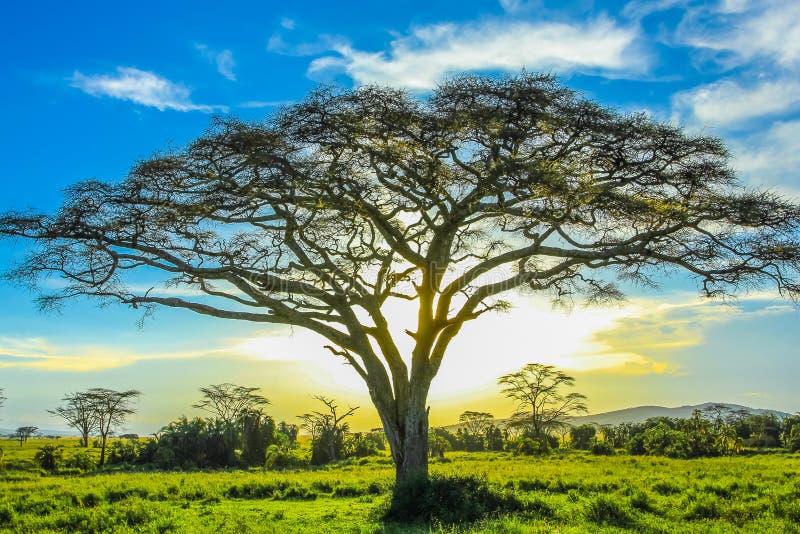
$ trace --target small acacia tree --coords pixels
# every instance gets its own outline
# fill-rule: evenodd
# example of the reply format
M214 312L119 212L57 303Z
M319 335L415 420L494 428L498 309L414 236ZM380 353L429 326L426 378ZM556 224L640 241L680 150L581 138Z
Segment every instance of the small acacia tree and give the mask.
M77 392L72 394L67 394L62 400L62 405L53 410L48 410L49 413L57 415L65 420L69 426L77 430L81 435L81 443L84 447L88 447L88 440L92 432L98 428L99 420L97 416L97 412L93 404L95 398L93 394L89 392Z
M223 383L200 388L204 398L192 407L204 410L212 414L219 420L228 425L240 422L243 416L250 413L261 411L270 401L265 397L257 393L261 388L241 386L230 383Z
M132 405L134 401L142 394L138 390L117 391L105 388L92 388L87 391L91 404L101 440L101 453L99 461L100 466L104 465L107 440L108 436L118 427L122 425L128 417L136 412Z
M33 436L38 432L38 427L34 426L23 426L17 428L13 435L14 438L18 441L20 446L27 442L28 439Z
M519 371L502 376L498 380L503 394L517 402L517 411L512 414L510 425L520 428L532 437L546 437L552 432L567 425L567 421L570 416L587 411L584 395L576 392L568 392L564 389L574 386L574 378L550 365L531 363L525 366Z
M63 300L86 295L151 310L154 305L180 308L219 318L306 327L327 339L330 352L348 361L365 382L386 433L400 481L427 476L428 391L448 349L465 324L492 310L507 309L501 294L519 288L547 293L560 302L582 297L593 303L623 296L613 277L651 285L664 270L677 269L695 277L703 295L718 296L768 284L791 296L798 292L798 206L767 192L741 190L728 164L726 149L718 138L691 135L642 115L624 115L585 100L547 75L524 74L503 79L463 76L444 83L423 101L391 88L368 86L346 91L321 89L259 124L223 119L184 150L159 154L136 165L126 179L114 185L91 180L69 188L64 206L53 215L10 212L0 219L0 235L30 239L37 247L10 274L12 279L54 291L38 297L43 309L58 306ZM191 291L166 292L126 283L130 274L139 272ZM410 322L390 325L386 303L400 300L413 302L416 310ZM41 277L58 276L66 282L55 286L36 283ZM397 336L410 336L414 347L404 353Z
M349 424L345 420L354 414L358 407L350 407L345 411L340 411L334 400L321 395L312 397L319 401L326 407L326 411L312 411L298 417L302 420L302 427L311 433L312 441L312 447L311 464L322 464L340 459L344 448L345 437L349 430Z

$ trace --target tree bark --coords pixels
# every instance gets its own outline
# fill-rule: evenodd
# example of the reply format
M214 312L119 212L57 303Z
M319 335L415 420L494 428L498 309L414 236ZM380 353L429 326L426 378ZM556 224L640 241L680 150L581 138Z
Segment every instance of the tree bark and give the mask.
M409 395L405 402L392 402L392 409L381 402L374 402L381 417L392 455L396 470L396 485L400 485L421 480L427 480L428 474L428 411L426 407L427 389L423 384L409 385Z

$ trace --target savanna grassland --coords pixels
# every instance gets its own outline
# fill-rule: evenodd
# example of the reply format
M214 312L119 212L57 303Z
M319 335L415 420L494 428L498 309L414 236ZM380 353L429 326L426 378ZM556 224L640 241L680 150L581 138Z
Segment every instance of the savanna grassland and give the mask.
M51 440L31 440L22 447L10 441L2 444L6 454L0 487L0 529L5 532L365 532L619 532L800 532L800 454L781 453L685 460L625 455L593 456L581 451L563 451L539 458L516 456L506 453L449 453L445 460L431 461L433 475L456 476L470 474L485 477L490 487L521 502L520 510L469 524L416 526L385 522L382 518L390 499L394 472L389 456L374 456L311 469L284 471L246 470L178 472L97 471L92 473L48 474L33 467L34 451ZM66 457L78 451L77 441L60 439Z

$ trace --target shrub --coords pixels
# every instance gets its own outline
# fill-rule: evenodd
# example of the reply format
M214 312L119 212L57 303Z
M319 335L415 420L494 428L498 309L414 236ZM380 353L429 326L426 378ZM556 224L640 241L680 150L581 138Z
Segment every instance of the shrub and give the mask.
M521 437L509 442L510 449L515 455L538 456L543 456L549 454L550 450L548 441L544 438L539 438Z
M86 450L80 450L74 454L71 458L66 461L66 466L70 468L79 469L85 471L89 471L95 469L97 465L97 459Z
M451 524L474 521L491 514L510 513L522 511L524 507L523 503L511 493L500 491L489 486L485 477L460 476L452 477L433 476L428 480L413 481L395 487L391 505L384 518L395 521Z
M597 431L593 425L585 424L570 429L570 437L572 448L580 450L588 450L593 442Z
M615 454L615 450L613 446L609 442L605 441L594 441L589 448L589 452L594 455L609 456Z
M50 444L46 444L37 451L34 457L35 463L41 468L51 472L56 470L61 465L63 456L63 451L62 447L57 446Z
M265 467L269 469L285 469L300 468L305 466L309 463L305 458L301 457L298 453L290 449L276 445L272 445L266 450L265 461Z

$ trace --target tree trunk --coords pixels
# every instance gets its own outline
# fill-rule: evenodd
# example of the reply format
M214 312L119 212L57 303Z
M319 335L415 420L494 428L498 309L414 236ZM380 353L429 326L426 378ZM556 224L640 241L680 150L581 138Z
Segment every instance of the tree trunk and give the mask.
M103 466L105 461L106 441L106 435L102 435L101 452L99 463L99 466Z
M396 486L420 480L427 480L428 474L428 412L426 406L427 390L419 386L415 392L412 388L411 394L405 403L393 403L395 410L387 410L385 406L376 402L376 406L381 417L392 455L396 470Z

